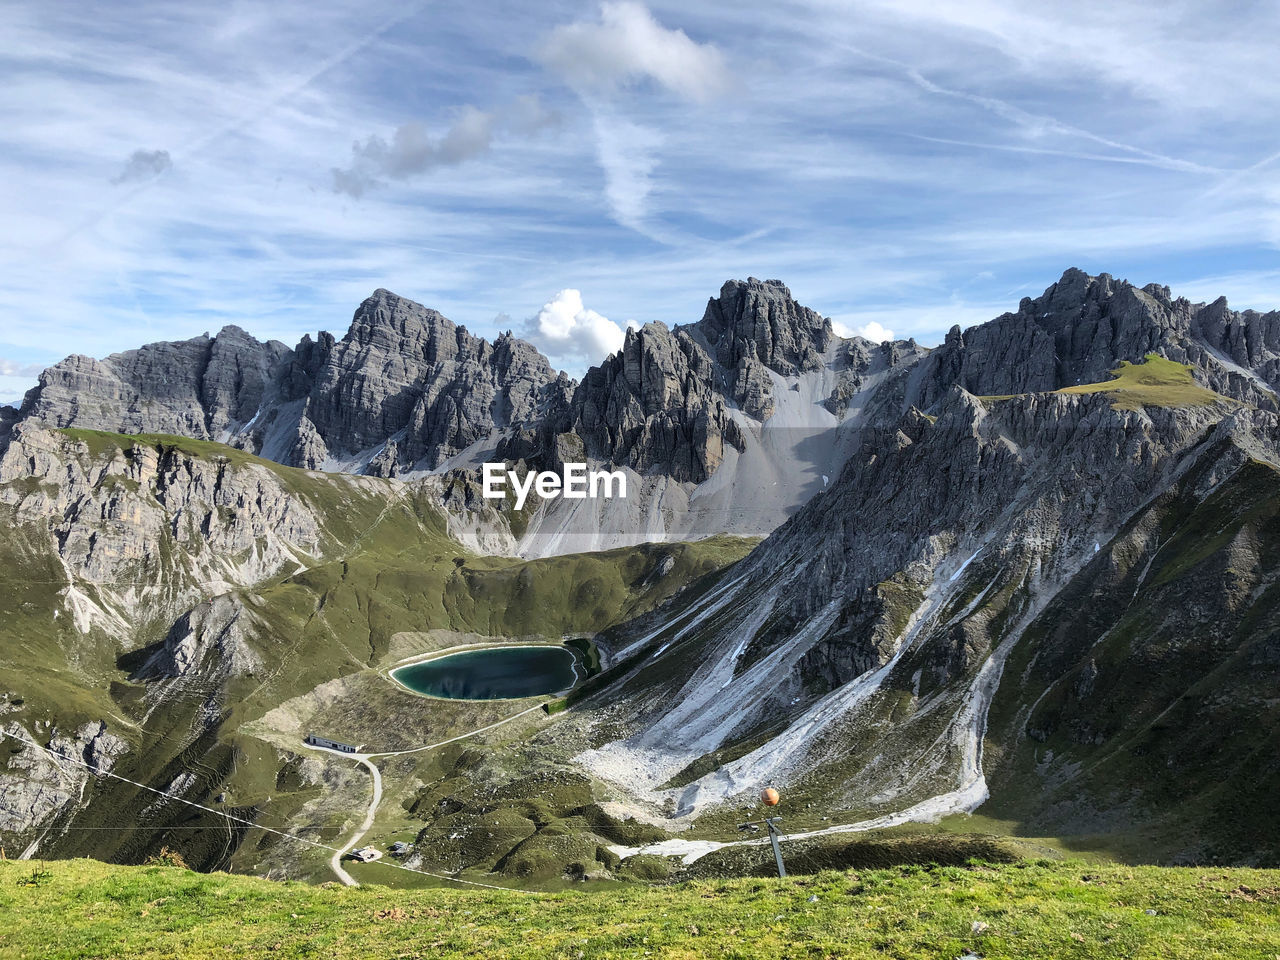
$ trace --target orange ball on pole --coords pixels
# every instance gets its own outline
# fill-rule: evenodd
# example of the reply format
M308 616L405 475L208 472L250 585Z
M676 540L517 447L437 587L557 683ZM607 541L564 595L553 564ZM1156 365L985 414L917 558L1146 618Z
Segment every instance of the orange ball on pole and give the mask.
M763 803L768 806L776 806L780 801L780 794L775 788L769 787L762 791L760 798Z

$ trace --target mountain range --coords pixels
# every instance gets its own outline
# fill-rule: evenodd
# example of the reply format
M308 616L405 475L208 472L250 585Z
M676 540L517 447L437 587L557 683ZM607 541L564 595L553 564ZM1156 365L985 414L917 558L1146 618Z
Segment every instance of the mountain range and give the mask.
M367 794L366 770L300 748L302 733L318 728L382 754L375 831L416 840L415 866L462 875L499 873L525 882L727 868L744 850L735 828L742 803L768 782L788 797L788 830L815 844L855 832L942 820L1137 860L1277 862L1280 832L1266 813L1280 783L1280 564L1280 312L1237 311L1072 268L1041 295L981 326L952 329L938 347L843 338L778 281L728 281L692 323L629 330L621 350L574 381L509 332L490 344L429 309L380 289L358 307L347 334L264 344L238 328L97 359L74 356L46 370L19 406L0 409L0 729L133 782L97 775L33 747L12 748L0 773L0 827L32 855L90 854L132 862L168 845L198 865L318 879L329 867L313 847L245 827L243 820L327 844L346 837ZM469 642L578 637L599 666L555 711L525 713L494 733L422 753L407 753L507 718L511 704L422 701L389 684L384 671L404 658ZM626 500L543 501L520 510L479 496L477 465L491 459L543 470L581 459L628 472Z

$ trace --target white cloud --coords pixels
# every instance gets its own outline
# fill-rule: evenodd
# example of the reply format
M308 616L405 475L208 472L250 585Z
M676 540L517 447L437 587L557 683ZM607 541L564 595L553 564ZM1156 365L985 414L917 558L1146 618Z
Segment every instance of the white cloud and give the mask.
M732 83L722 52L712 43L698 44L680 30L663 27L642 3L624 0L602 3L599 23L580 21L555 27L538 53L539 60L562 76L568 84L585 97L610 93L619 86L646 79L683 98L702 103L729 89Z
M839 336L846 339L858 336L877 344L896 339L894 332L875 320L856 327L851 326L847 323L833 318L831 322L833 330Z
M615 221L661 242L660 232L646 224L653 172L658 163L657 151L665 138L657 131L619 115L621 89L648 81L683 100L701 104L725 92L734 85L723 55L714 44L693 42L684 31L663 26L642 3L623 0L601 3L599 22L579 21L555 27L535 56L545 66L560 76L579 96L592 114L597 156L605 177L605 199Z
M880 343L896 339L893 331L885 327L875 320L855 329L856 334L875 343Z
M22 364L0 357L0 377L25 378L37 378L45 368L42 364Z
M657 163L656 151L662 141L661 136L654 131L609 114L597 113L594 119L597 153L605 178L605 196L614 219L621 224L644 233L648 199L653 187L651 175Z
M585 307L579 290L568 288L560 291L542 307L538 314L527 322L523 335L552 359L596 363L621 349L625 335L622 327L595 311Z

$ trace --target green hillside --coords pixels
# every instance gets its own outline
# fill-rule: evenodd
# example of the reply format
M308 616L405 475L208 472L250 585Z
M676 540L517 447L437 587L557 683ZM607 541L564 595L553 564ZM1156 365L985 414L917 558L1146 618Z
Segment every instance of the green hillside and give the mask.
M241 956L356 958L477 957L563 958L842 957L948 958L975 954L987 958L1267 958L1280 954L1280 871L1101 866L1042 861L823 873L784 881L756 879L546 894L474 889L395 890L384 887L320 887L219 874L200 874L169 866L118 867L81 859L47 864L0 862L0 958L219 958Z

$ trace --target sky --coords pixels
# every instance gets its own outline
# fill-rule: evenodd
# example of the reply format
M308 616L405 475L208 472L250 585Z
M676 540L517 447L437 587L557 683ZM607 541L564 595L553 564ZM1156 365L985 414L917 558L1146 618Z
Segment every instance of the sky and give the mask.
M357 304L379 286L422 302L484 337L514 329L575 375L620 345L626 325L693 322L727 278L782 278L799 301L831 317L840 331L937 343L952 324L978 324L1041 292L1068 267L1173 286L1175 294L1262 309L1280 307L1280 73L1273 64L1280 6L1269 3L1017 3L1004 0L722 3L451 3L408 0L130 3L8 0L0 15L0 401L18 398L44 367L73 352L101 356L159 339L183 339L232 324L293 345L306 331L345 332Z

